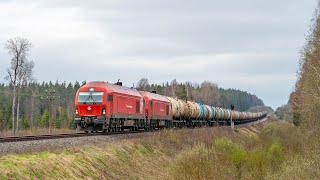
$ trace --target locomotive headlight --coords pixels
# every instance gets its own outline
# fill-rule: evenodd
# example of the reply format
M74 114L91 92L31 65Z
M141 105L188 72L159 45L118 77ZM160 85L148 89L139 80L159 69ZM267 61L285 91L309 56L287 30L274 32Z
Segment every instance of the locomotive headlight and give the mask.
M106 113L106 107L103 106L102 109L102 114L105 115Z
M76 109L75 112L76 115L78 115L78 109Z

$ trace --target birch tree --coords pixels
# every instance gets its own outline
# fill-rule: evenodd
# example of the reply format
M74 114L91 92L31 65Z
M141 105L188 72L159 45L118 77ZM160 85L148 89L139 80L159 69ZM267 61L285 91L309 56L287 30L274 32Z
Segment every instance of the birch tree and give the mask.
M9 39L5 45L5 50L6 48L8 52L11 57L11 65L9 69L7 70L8 74L6 78L9 82L13 88L12 110L12 129L14 136L16 132L15 123L15 118L16 98L16 92L19 79L19 75L20 77L23 72L22 68L26 67L25 65L28 60L27 59L28 52L30 51L31 45L31 44L27 39L19 37L15 37L17 38Z

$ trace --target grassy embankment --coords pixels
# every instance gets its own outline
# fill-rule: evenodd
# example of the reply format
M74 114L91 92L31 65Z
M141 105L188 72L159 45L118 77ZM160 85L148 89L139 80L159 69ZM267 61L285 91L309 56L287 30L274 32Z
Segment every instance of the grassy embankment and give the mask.
M89 147L76 147L63 150L30 154L6 155L0 157L0 179L5 178L29 179L30 178L49 179L53 178L58 179L68 178L77 179L91 179L103 177L107 179L211 179L308 179L317 177L315 173L319 174L319 157L309 157L305 149L302 136L297 128L287 122L272 122L265 125L238 129L238 131L233 131L228 128L210 128L174 130L167 130L147 138L124 140L111 144L101 144Z

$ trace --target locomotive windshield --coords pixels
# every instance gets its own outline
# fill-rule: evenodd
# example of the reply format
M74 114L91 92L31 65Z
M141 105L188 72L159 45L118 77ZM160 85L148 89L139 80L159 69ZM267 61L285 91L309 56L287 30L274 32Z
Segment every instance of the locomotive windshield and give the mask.
M78 103L81 104L93 104L102 103L103 99L103 92L79 92L78 97Z

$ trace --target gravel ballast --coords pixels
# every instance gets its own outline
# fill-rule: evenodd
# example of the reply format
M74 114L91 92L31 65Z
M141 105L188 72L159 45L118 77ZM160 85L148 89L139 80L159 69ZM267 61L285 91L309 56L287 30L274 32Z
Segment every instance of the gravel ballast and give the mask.
M149 136L157 132L148 132L144 133L138 133L128 134L97 136L78 137L70 138L55 139L39 140L26 141L16 142L12 142L0 143L0 155L9 154L17 154L35 152L58 150L64 149L65 148L78 146L91 145L105 143L111 143L124 139L128 139L139 138Z

